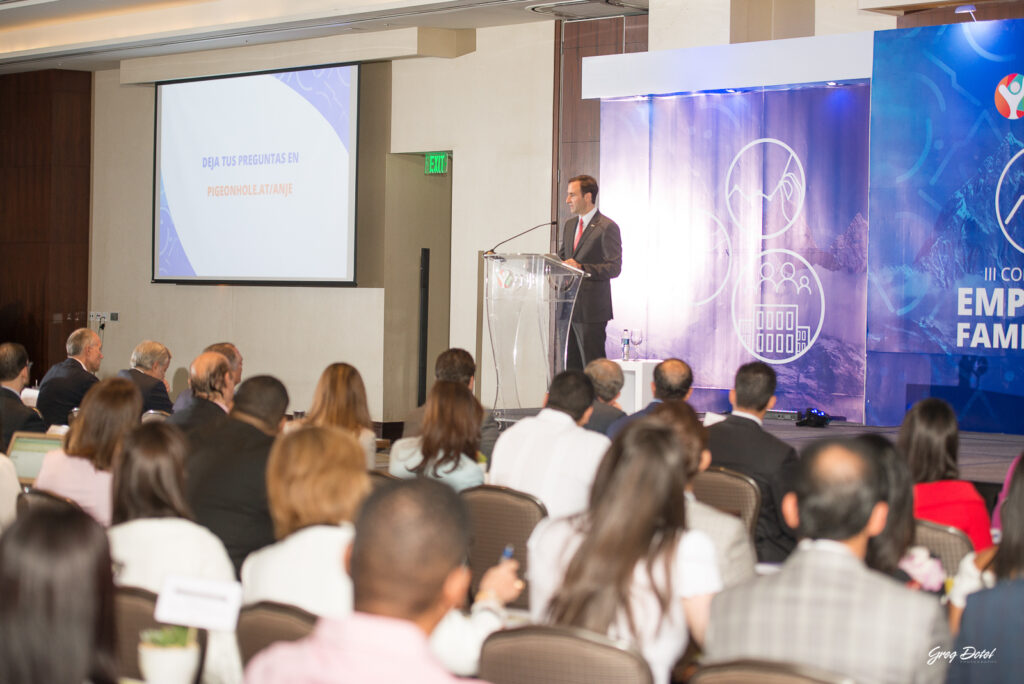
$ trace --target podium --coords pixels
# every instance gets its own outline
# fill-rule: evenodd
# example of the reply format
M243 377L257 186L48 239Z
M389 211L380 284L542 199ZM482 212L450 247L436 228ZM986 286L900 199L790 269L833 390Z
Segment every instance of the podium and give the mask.
M567 266L553 255L531 254L485 254L484 299L497 381L493 415L497 421L507 423L536 412L553 377L564 370L571 318L578 290L584 274L581 270Z

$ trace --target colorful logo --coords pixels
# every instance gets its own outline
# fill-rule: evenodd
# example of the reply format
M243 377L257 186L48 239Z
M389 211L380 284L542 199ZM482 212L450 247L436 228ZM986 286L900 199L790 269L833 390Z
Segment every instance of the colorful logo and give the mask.
M1024 117L1024 75L1013 73L1004 77L997 86L994 97L996 106L1000 114L1007 119L1016 120Z

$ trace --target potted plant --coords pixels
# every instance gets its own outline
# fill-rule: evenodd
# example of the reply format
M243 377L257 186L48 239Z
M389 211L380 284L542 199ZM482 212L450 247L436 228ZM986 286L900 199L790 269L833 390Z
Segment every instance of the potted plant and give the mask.
M179 626L166 626L158 628L141 631L138 651L140 671L148 684L190 684L195 681L200 659L200 652L195 628Z

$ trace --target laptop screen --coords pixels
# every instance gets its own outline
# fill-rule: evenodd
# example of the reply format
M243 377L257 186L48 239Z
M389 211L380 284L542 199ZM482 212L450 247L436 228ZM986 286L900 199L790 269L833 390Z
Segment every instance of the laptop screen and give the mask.
M39 473L45 453L61 448L63 439L62 435L53 435L18 431L12 436L7 455L14 464L19 478L35 479Z

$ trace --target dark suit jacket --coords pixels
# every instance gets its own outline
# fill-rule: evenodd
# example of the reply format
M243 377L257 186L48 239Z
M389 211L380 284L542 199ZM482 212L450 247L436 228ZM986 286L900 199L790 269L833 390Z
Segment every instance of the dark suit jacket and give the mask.
M194 448L186 462L186 496L198 523L210 529L224 544L238 574L247 554L275 542L266 489L266 467L274 437L236 418L229 417L225 420L210 424L195 432L193 438Z
M1021 647L1021 639L1024 632L1024 579L999 582L994 588L977 592L968 596L962 623L955 647L958 657L951 663L947 684L957 684L1020 681L1024 667L1024 651ZM963 658L971 653L967 647L975 648L974 658ZM995 651L987 658L981 651Z
M712 465L725 467L748 475L756 481L761 491L762 501L755 536L755 546L759 562L782 562L796 545L795 533L783 520L781 512L781 498L790 489L791 473L798 462L795 449L767 432L753 421L742 417L730 415L723 421L708 427L709 445L712 456Z
M635 420L648 415L662 400L654 399L648 405L632 414L623 416L611 423L607 430L606 434L610 439L614 439L616 435L630 423Z
M192 403L185 409L174 413L168 418L167 422L177 425L195 445L193 438L196 432L208 425L222 422L227 419L227 415L222 408L215 403L200 397L194 397Z
M17 393L5 387L0 387L0 425L3 429L0 433L0 452L7 453L11 437L15 431L45 432L47 426L38 411L23 404Z
M47 425L57 424L62 425L68 423L68 416L71 410L79 406L85 394L99 380L95 375L85 370L77 359L68 358L49 369L41 382L37 402L37 407Z
M499 435L499 426L491 411L485 411L481 427L479 451L489 459ZM406 417L403 424L402 438L421 436L422 431L422 423L425 412L425 406L420 406L411 411Z
M605 435L611 425L617 420L626 416L623 411L599 400L595 400L593 404L593 411L590 420L582 427Z
M134 368L119 371L118 376L131 380L139 389L143 398L143 413L152 410L163 411L169 413L173 413L173 405L168 395L166 387L162 381Z
M573 321L585 323L607 322L613 318L610 280L621 274L622 252L620 230L616 223L598 211L585 228L577 248L572 248L579 219L576 215L564 223L561 247L557 255L564 260L574 258L589 276L583 279L579 289L573 314Z

